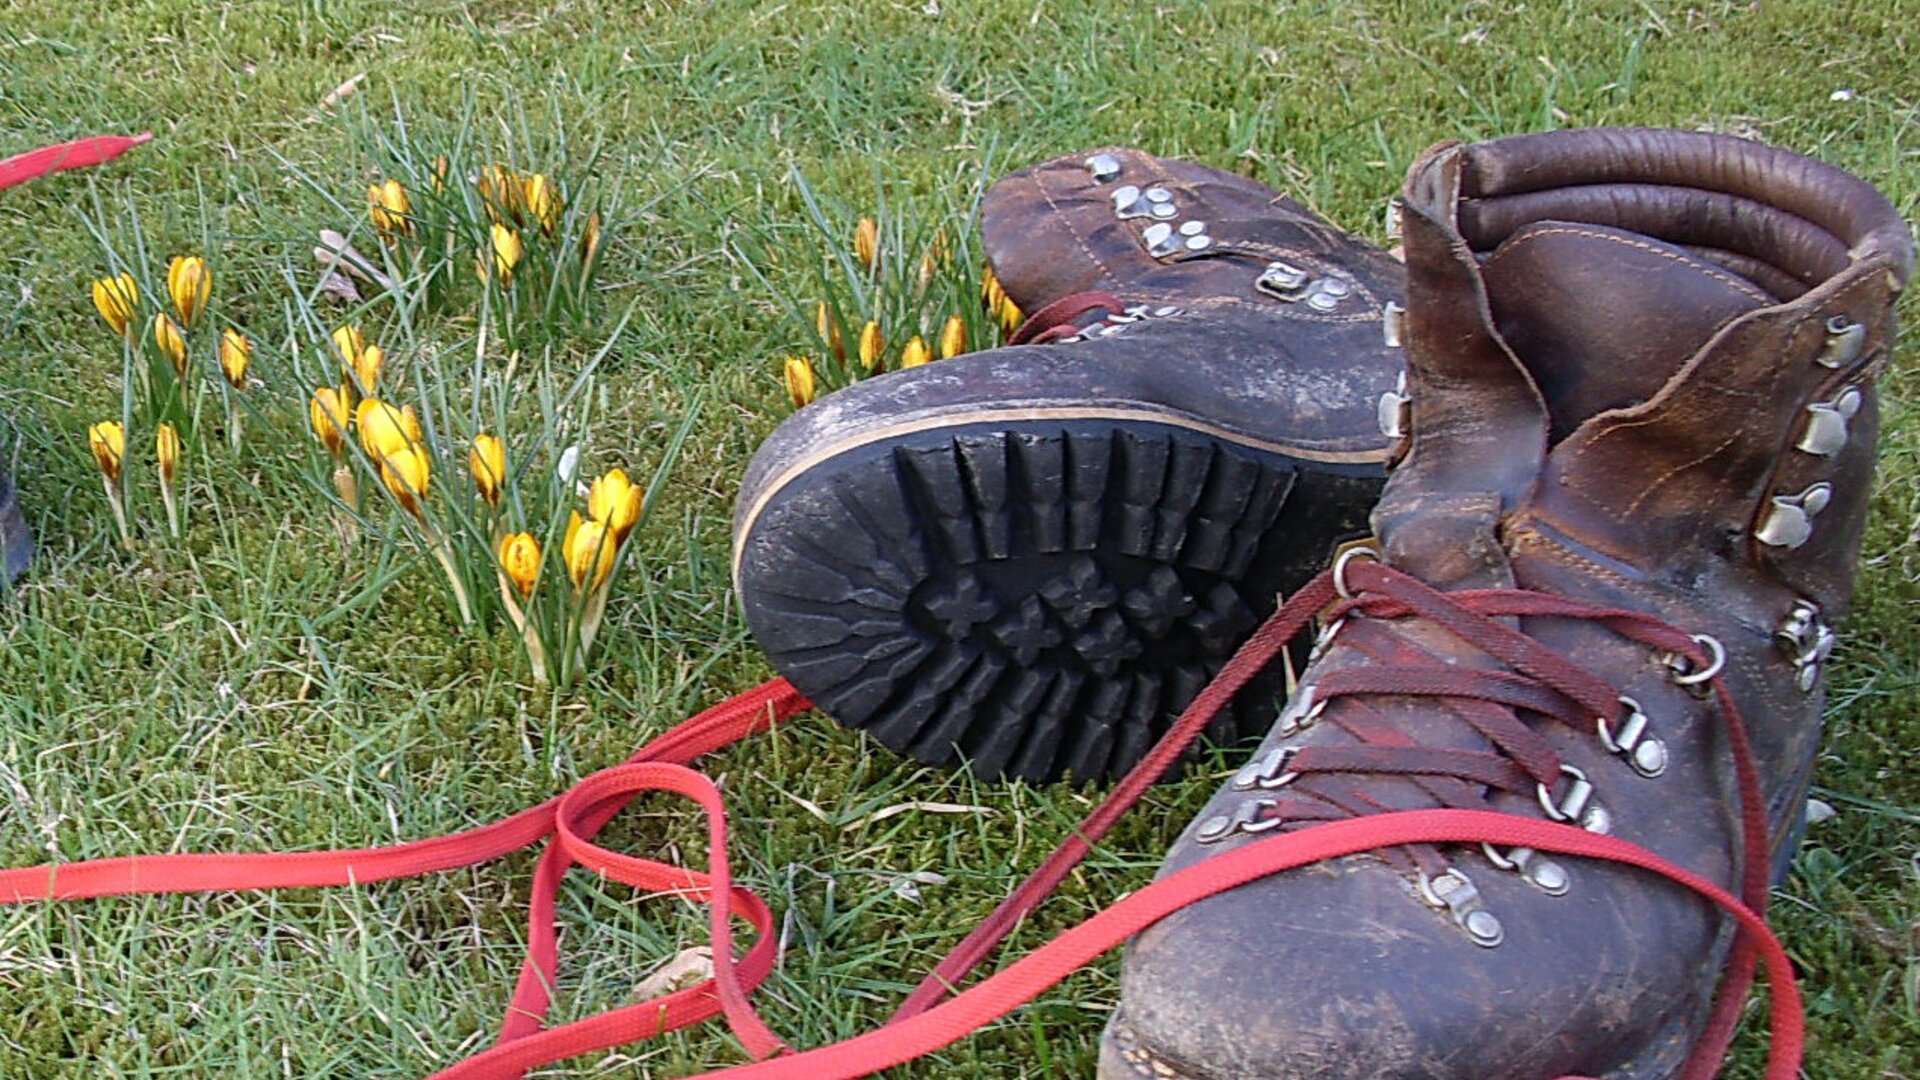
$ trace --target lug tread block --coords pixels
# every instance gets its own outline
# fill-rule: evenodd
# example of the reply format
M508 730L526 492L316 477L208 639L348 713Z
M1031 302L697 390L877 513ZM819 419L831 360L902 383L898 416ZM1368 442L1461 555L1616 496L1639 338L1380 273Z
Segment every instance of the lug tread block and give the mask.
M977 530L987 559L1007 559L1011 552L1012 522L1007 510L1010 475L1009 454L1005 434L960 437L953 441L966 477Z
M1119 551L1127 555L1147 558L1151 551L1157 520L1156 510L1166 486L1166 472L1171 453L1168 437L1145 436L1123 431L1118 440L1121 461L1118 518L1113 538Z
M949 692L945 708L935 722L918 733L906 749L910 757L934 764L943 764L965 749L963 741L968 730L983 711L982 706L991 699L993 689L1006 670L1006 661L1001 657L982 650L966 675Z
M1185 540L1194 509L1202 493L1217 452L1213 444L1181 440L1172 443L1166 481L1157 511L1150 557L1161 562L1171 562L1176 559Z
M1172 427L1076 421L914 432L832 460L791 482L765 506L743 548L740 589L750 625L777 668L837 719L920 761L941 766L966 756L982 778L1104 780L1134 765L1269 607L1276 591L1298 584L1283 572L1297 552L1330 550L1332 522L1357 520L1361 511L1285 513L1300 465L1288 459ZM1249 689L1209 729L1221 741L1265 727L1276 703Z
M940 445L929 447L901 447L896 453L910 481L911 497L918 501L920 513L931 519L934 533L944 545L954 563L967 564L981 561L982 553L967 499L960 465L951 441L945 441Z
M1076 551L1091 551L1099 544L1108 485L1116 443L1110 434L1091 434L1075 432L1067 438L1067 500L1068 547Z
M1010 466L1018 477L1018 485L1026 503L1027 537L1035 554L1060 553L1067 545L1067 500L1066 441L1061 438L1019 433L1011 441Z
M1034 723L1054 680L1051 674L1029 668L1011 673L1004 690L989 707L983 710L982 722L974 724L963 747L967 758L981 775L996 776L1004 774Z

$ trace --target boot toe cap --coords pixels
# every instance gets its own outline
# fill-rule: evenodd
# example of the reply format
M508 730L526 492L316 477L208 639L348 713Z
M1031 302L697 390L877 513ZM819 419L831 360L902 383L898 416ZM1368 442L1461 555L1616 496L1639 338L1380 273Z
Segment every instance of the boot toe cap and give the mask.
M1124 962L1122 1007L1103 1041L1101 1080L1487 1080L1581 1073L1622 1079L1661 1076L1683 1059L1704 998L1702 953L1711 947L1711 919L1697 919L1701 937L1686 932L1684 919L1664 941L1612 939L1593 930L1611 923L1619 898L1607 887L1551 898L1487 869L1474 877L1506 929L1506 941L1492 948L1475 944L1443 913L1418 900L1414 885L1376 859L1364 856L1264 879L1184 909L1136 936ZM1684 901L1627 878L1657 906Z

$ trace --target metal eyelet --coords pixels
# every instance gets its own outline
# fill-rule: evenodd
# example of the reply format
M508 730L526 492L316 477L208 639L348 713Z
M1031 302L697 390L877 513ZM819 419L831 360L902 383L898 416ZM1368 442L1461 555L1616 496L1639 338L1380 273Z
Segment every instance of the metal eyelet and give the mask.
M1236 774L1230 786L1237 790L1275 790L1285 786L1297 778L1299 774L1288 770L1287 766L1298 752L1298 747L1276 747L1244 766Z
M1406 308L1397 302L1389 301L1383 306L1382 315L1383 344L1390 349L1403 347L1405 339ZM1404 374L1401 389L1404 390Z
M1451 868L1435 878L1421 872L1417 883L1420 896L1432 906L1447 911L1456 923L1475 944L1488 948L1497 947L1504 939L1504 929L1499 919L1484 907L1482 896L1469 877L1457 868Z
M1570 780L1565 796L1557 801L1546 783L1536 784L1536 792L1539 803L1546 815L1553 821L1564 823L1575 823L1590 832L1605 834L1612 830L1611 814L1593 800L1595 787L1583 771L1573 766L1562 764L1560 772Z
M1405 438L1411 426L1411 410L1412 396L1407 392L1407 374L1403 371L1398 374L1394 389L1382 393L1377 403L1377 423L1382 434L1389 439Z
M1844 315L1833 315L1826 322L1827 341L1815 359L1819 365L1832 369L1841 369L1860 357L1864 347L1866 329L1864 325L1853 321Z
M1649 778L1660 776L1667 768L1669 757L1665 743L1648 734L1649 720L1635 699L1622 695L1617 700L1627 709L1627 716L1616 732L1607 716L1596 717L1596 728L1601 741L1608 751L1622 756L1638 775Z
M1333 584L1337 595L1343 599L1351 600L1356 597L1348 588L1344 577L1346 565L1357 556L1364 556L1376 562L1380 561L1380 553L1372 547L1362 544L1357 544L1341 552L1334 563L1331 573Z
M1849 423L1862 407L1863 396L1857 387L1848 387L1829 401L1812 403L1806 406L1808 417L1802 436L1796 444L1797 449L1816 456L1831 457L1841 452L1849 442Z
M1275 729L1283 736L1290 736L1312 726L1324 712L1329 704L1329 700L1316 700L1314 684L1308 684L1301 687L1293 699L1275 722Z
M1521 878L1550 896L1564 896L1570 889L1571 877L1562 865L1541 855L1534 848L1516 847L1502 853L1490 844L1483 842L1481 848L1488 860L1500 869L1518 873Z
M1696 634L1689 637L1710 653L1710 660L1706 668L1696 671L1692 669L1692 662L1686 657L1676 654L1671 655L1667 661L1673 683L1685 687L1701 686L1720 674L1726 663L1726 652L1724 646L1713 636Z
M1770 546L1797 549L1811 539L1814 529L1813 519L1831 502L1833 487L1829 482L1817 482L1795 495L1773 497L1768 515L1754 534L1755 540Z
M1196 841L1204 844L1217 842L1237 833L1255 834L1279 827L1283 823L1279 817L1262 818L1263 814L1276 810L1278 804L1274 799L1243 799L1230 815L1217 815L1205 820L1195 834Z
M1083 164L1096 183L1109 183L1118 176L1121 170L1121 164L1116 156L1104 153L1091 156Z

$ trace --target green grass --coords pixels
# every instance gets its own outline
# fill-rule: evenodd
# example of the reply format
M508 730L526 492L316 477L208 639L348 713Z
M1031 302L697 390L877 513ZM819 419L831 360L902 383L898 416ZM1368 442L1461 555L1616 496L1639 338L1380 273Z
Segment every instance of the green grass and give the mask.
M32 575L0 609L0 866L148 851L356 846L435 834L494 818L547 797L690 712L768 676L726 592L727 520L737 476L758 440L785 413L777 356L806 344L788 304L739 260L748 232L793 257L770 271L773 288L813 296L812 227L793 170L831 207L942 208L980 175L1085 145L1122 141L1249 172L1377 240L1381 208L1411 157L1429 142L1576 124L1665 124L1755 133L1868 176L1911 218L1920 195L1916 9L1909 3L1277 4L1080 5L1042 0L913 4L470 0L460 5L159 0L87 5L0 0L0 153L103 130L156 130L155 142L109 168L0 194L0 412L18 431L21 490L43 549ZM703 412L615 595L593 673L567 693L535 687L508 631L461 636L428 561L372 543L343 554L320 507L302 420L250 423L248 449L193 462L189 535L122 554L85 449L85 426L120 407L120 357L84 297L104 258L85 221L133 208L156 257L209 245L225 310L277 344L260 366L270 393L294 394L287 269L310 287L312 233L350 224L397 109L416 139L475 139L595 165L628 212L601 274L601 318L542 342L541 354L576 369L606 345L593 440L648 476L696 395ZM0 910L0 1077L414 1076L486 1045L517 967L530 856L367 889L107 901ZM986 784L910 768L824 722L808 721L710 760L733 804L736 868L788 920L785 962L758 998L775 1030L808 1047L866 1028L1085 811L1087 794ZM1810 997L1810 1077L1914 1077L1920 1026L1920 787L1908 750L1920 731L1920 382L1909 337L1887 382L1881 477L1854 616L1836 666L1820 788L1841 816L1818 826L1777 910ZM562 1019L622 1003L653 966L705 936L698 911L577 880L566 891ZM895 1076L1084 1076L1115 987L1111 958L994 1029ZM1028 945L1148 878L1161 850L1215 783L1204 774L1157 792L1015 942ZM718 1028L573 1062L552 1076L664 1076L743 1060ZM607 835L632 850L701 859L698 829L679 804L642 803ZM472 322L453 312L408 327L409 363L471 347ZM874 810L915 799L985 807L966 814L906 813L860 825ZM317 107L329 89L364 71L344 120ZM1758 1076L1761 1036L1747 1031L1731 1076ZM944 876L911 900L895 886L919 872Z

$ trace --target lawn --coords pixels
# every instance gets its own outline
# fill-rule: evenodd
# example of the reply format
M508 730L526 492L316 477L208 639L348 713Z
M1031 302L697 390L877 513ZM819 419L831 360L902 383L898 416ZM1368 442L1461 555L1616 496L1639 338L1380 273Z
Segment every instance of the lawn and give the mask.
M1908 3L1065 3L1056 0L902 3L377 2L0 0L0 155L104 130L157 135L118 163L0 193L0 421L41 555L0 611L0 867L151 851L238 851L379 845L480 824L545 799L692 712L769 677L728 593L728 519L738 476L758 441L788 411L780 358L808 349L812 307L857 217L871 213L922 239L944 224L958 247L982 178L1079 147L1122 142L1247 172L1382 243L1382 209L1410 159L1429 142L1585 124L1656 124L1744 133L1822 157L1873 180L1911 220L1920 197L1920 8ZM531 855L360 889L109 900L0 910L0 1078L422 1076L488 1044L519 967ZM822 720L810 718L706 761L731 800L736 872L777 909L784 960L756 999L774 1029L800 1047L867 1029L1090 807L1095 791L991 784L912 767ZM1920 728L1920 390L1909 333L1885 382L1881 469L1856 606L1836 659L1816 795L1837 812L1812 830L1775 910L1809 997L1811 1078L1920 1078L1920 775L1906 765ZM615 580L596 648L574 678L543 683L498 613L467 629L418 533L377 497L349 537L305 410L330 327L351 320L388 348L389 379L451 419L491 411L524 447L581 443L586 476L618 465L658 487ZM338 228L372 252L364 190L387 174L424 177L436 149L547 170L606 209L606 240L583 301L504 313L464 252L450 302L336 304L317 295L316 235ZM132 546L123 547L86 442L89 424L146 409L87 289L120 258L163 276L167 255L200 252L214 268L211 315L254 336L256 386L230 396L208 375L180 482L187 520L171 538L151 480L152 427L134 427ZM620 1005L658 965L706 937L700 909L579 878L565 889L560 1020ZM1116 988L1112 955L1006 1021L895 1075L925 1077L1086 1076ZM1026 947L1149 879L1161 851L1217 783L1226 755L1153 796L1014 940ZM555 1066L554 1076L674 1076L746 1060L720 1026ZM640 803L605 835L624 850L702 862L705 835L682 803ZM1763 1046L1755 1009L1727 1076L1757 1077ZM551 542L563 490L528 524ZM233 396L246 422L237 450L222 435ZM443 503L467 485L457 468L434 478ZM1274 975L1280 998L1314 993Z

